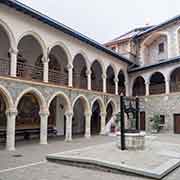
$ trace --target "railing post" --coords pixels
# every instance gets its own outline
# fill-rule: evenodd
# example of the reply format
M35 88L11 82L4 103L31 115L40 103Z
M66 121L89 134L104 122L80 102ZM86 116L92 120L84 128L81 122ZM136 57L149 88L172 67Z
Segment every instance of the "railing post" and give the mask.
M10 76L15 77L16 77L17 69L17 59L18 51L19 50L10 48L9 51L11 59L10 62Z

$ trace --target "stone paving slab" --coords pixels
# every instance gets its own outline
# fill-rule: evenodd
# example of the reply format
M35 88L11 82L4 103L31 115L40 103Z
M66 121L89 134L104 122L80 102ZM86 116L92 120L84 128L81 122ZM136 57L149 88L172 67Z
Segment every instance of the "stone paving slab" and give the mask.
M63 163L71 164L83 167L90 167L94 166L94 168L104 168L108 171L118 171L122 173L122 171L127 173L131 173L151 178L160 179L175 169L180 166L180 145L167 143L162 143L158 141L154 141L153 138L146 138L146 146L145 150L127 151L122 151L116 147L116 142L110 143L105 143L107 144L93 146L71 151L66 152L47 155L47 160Z

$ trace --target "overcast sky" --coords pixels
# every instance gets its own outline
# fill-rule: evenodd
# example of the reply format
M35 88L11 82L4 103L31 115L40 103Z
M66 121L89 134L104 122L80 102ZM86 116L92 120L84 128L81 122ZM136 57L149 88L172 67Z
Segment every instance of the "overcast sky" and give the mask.
M100 42L106 42L121 34L126 32L132 29L140 26L144 26L146 21L150 21L150 24L157 24L162 22L179 14L180 14L180 0L116 0L18 0L21 2L26 4L39 11L84 34L91 38Z

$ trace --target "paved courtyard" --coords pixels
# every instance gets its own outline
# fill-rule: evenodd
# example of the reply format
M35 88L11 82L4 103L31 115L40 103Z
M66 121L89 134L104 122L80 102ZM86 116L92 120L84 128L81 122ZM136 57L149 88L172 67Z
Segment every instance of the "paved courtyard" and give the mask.
M23 142L17 144L17 148L15 152L8 152L4 150L0 150L0 180L25 180L23 179L32 180L51 180L49 179L58 180L80 180L86 179L86 180L90 179L99 180L103 179L104 180L109 179L113 180L117 179L132 180L145 180L146 178L136 176L132 176L125 174L115 174L104 172L87 169L57 164L48 162L45 160L45 156L48 154L68 151L73 149L77 149L87 147L109 143L114 141L116 137L96 136L88 140L84 138L76 138L71 143L67 143L60 139L50 140L48 145L39 145L36 141L32 142L32 141L28 144ZM175 145L180 145L179 135L163 135L161 134L154 137L153 140L154 143L158 143L160 141L166 143L170 143ZM163 179L167 180L175 180L180 179L180 167L173 172ZM165 147L162 146L163 151Z

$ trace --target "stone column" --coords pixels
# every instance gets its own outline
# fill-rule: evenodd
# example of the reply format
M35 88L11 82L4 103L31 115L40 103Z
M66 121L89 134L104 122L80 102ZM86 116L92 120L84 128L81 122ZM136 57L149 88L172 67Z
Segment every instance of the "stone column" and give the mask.
M69 87L73 87L73 65L72 64L68 64L67 66L68 72L68 85Z
M86 71L87 78L88 86L88 90L91 90L91 70L90 69Z
M125 81L124 85L125 83L125 88L126 96L129 96L129 83L130 82L126 81Z
M103 92L106 93L107 92L106 83L106 74L102 74L103 84Z
M114 78L115 86L115 94L118 95L118 84L119 80L116 76L116 78Z
M106 122L106 114L107 113L103 112L101 114L101 134L103 135L105 130Z
M15 150L15 124L17 113L18 112L14 110L10 110L6 112L7 120L7 127L6 142L6 147L8 151L12 151Z
M10 48L9 51L11 59L10 60L10 76L15 77L16 77L17 69L17 59L18 51L19 50Z
M48 130L48 120L49 112L41 112L39 113L40 117L40 144L47 144L47 140Z
M66 130L65 141L72 141L72 121L73 113L71 112L67 112L66 114L65 112L66 120Z
M170 93L170 81L171 80L167 79L165 81L165 93L168 94Z
M85 136L86 138L90 138L91 136L91 119L92 113L90 112L86 113L85 114L85 123L86 121L85 130Z
M145 82L146 95L147 96L149 96L149 85L150 83L149 82Z
M47 83L49 79L48 80L49 76L49 59L47 59L43 57L42 59L43 65L43 81Z

